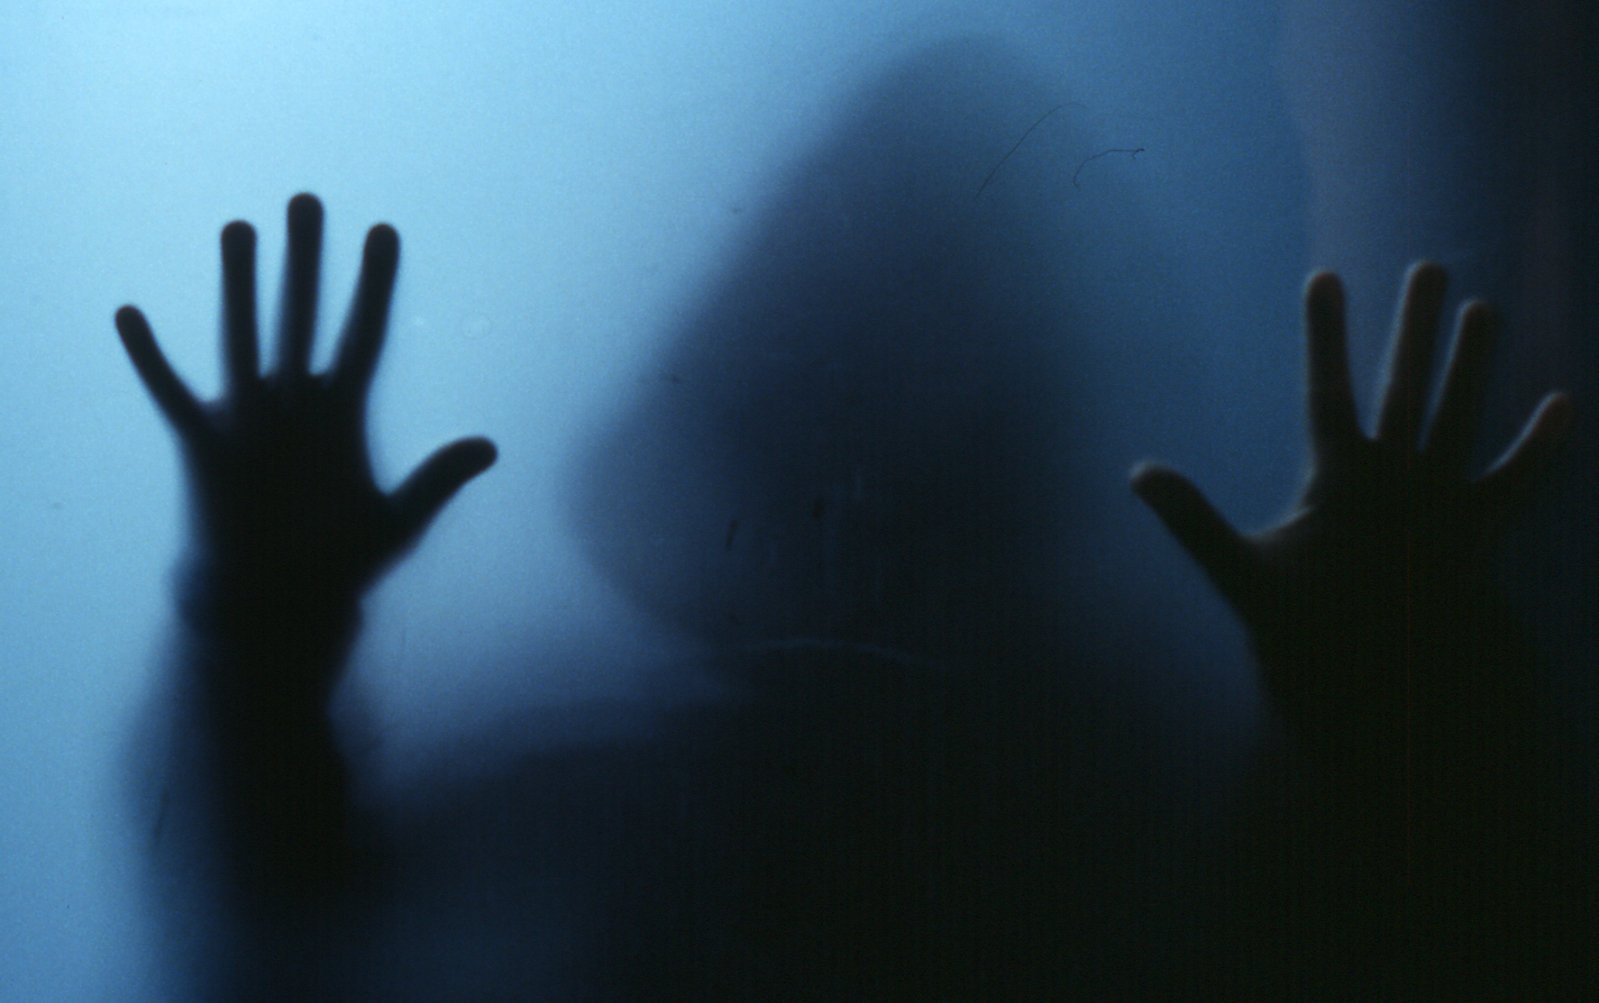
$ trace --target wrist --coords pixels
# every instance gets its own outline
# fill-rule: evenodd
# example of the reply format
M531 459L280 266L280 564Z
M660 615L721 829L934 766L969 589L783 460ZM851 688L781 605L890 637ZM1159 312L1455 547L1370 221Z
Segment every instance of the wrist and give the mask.
M225 564L202 556L187 560L178 568L176 585L179 611L188 627L205 635L266 641L306 635L331 640L353 630L360 618L360 592L310 572L290 577L240 573L229 569Z
M252 715L275 708L282 714L297 715L303 710L322 711L361 626L359 597L351 591L330 589L311 582L298 589L273 588L232 575L210 563L197 559L184 565L178 572L177 603L204 687L222 704Z
M1373 805L1402 806L1406 814L1494 812L1505 798L1514 798L1514 778L1525 773L1538 724L1535 688L1539 659L1509 611L1486 589L1450 588L1447 603L1419 602L1402 609L1393 622L1369 620L1359 630L1323 631L1309 645L1256 636L1254 645L1272 705L1286 729L1289 742L1323 785Z

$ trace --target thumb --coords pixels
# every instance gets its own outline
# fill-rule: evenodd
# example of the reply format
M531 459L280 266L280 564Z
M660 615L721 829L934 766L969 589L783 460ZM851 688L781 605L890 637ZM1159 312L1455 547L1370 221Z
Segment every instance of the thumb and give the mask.
M1220 515L1195 485L1181 474L1163 465L1146 461L1137 465L1130 474L1130 485L1135 494L1151 508L1181 545L1209 576L1225 598L1237 608L1241 606L1251 579L1253 560L1248 542Z
M399 546L407 546L416 539L449 500L462 486L492 465L497 457L497 448L486 438L469 438L460 440L438 449L417 468L394 493L393 498L397 518Z

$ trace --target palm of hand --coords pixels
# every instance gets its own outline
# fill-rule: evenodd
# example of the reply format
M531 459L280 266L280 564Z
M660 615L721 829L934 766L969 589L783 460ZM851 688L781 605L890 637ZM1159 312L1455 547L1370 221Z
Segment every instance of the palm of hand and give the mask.
M1569 400L1554 394L1544 401L1517 442L1482 478L1469 478L1468 467L1494 321L1488 307L1475 303L1464 308L1432 422L1423 432L1431 360L1446 279L1438 266L1420 265L1408 277L1374 436L1363 435L1356 416L1346 361L1343 294L1335 275L1320 273L1307 286L1308 404L1313 461L1310 477L1292 513L1278 526L1247 536L1232 529L1187 479L1163 466L1141 465L1132 485L1204 569L1247 624L1263 666L1267 689L1292 730L1309 744L1337 743L1340 730L1401 736L1408 714L1460 711L1457 695L1481 681L1461 645L1488 598L1485 551L1538 483L1570 419Z
M180 438L193 494L198 533L196 558L208 601L268 621L345 613L388 564L412 544L453 493L494 461L495 449L486 439L460 440L434 453L391 495L374 483L365 437L365 402L382 343L398 260L398 237L389 226L374 227L368 235L358 287L334 365L323 375L309 372L317 294L323 210L314 197L301 195L290 203L288 252L276 371L266 376L259 371L255 295L255 236L248 224L232 223L222 233L224 288L223 350L226 385L223 397L210 406L200 404L167 364L141 312L130 306L118 311L117 328L137 372Z
M211 434L189 445L188 456L202 551L219 566L230 569L250 595L273 595L298 587L344 595L357 595L399 549L403 533L396 505L379 490L372 476L358 418L327 382L314 377L294 389L279 381L264 381L248 399L216 411Z

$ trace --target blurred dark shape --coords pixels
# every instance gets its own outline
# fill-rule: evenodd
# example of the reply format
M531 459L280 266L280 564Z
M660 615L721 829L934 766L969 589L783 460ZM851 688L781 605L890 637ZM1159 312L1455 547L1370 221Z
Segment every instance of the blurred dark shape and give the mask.
M859 94L833 132L783 178L726 269L674 325L655 380L580 455L570 499L574 525L609 576L650 612L698 635L711 655L681 676L714 677L720 697L535 711L487 757L437 764L394 803L379 803L346 723L296 679L337 679L363 576L353 575L327 630L294 612L304 589L269 576L273 595L190 582L190 623L205 639L178 662L229 682L221 705L202 687L173 701L175 774L159 808L172 944L211 998L642 998L1041 997L1129 992L1166 983L1182 968L1191 912L1181 879L1203 831L1163 786L1172 754L1131 670L1151 662L1130 639L1148 612L1121 609L1111 526L1128 518L1121 457L1100 433L1128 387L1162 367L1130 333L1154 330L1154 299L1129 296L1159 269L1116 178L1138 164L1104 161L1076 187L1071 172L1105 144L1075 134L1067 105L1024 137L1042 111L1063 103L1001 47L959 40L918 55ZM309 526L275 501L304 480L247 462L233 472L270 483L235 500L296 540ZM163 376L146 329L123 318L136 364L174 421L197 413ZM271 458L322 464L333 478L369 478L359 452L314 450ZM231 324L223 346L238 385L250 388L255 333ZM236 253L224 269L240 303L251 263ZM473 452L451 489L493 458ZM322 542L289 548L314 563Z
M1327 791L1284 775L1241 814L1233 845L1213 847L1214 823L1176 788L1170 733L1140 687L1159 662L1160 610L1127 608L1123 586L1150 562L1123 547L1124 455L1104 435L1148 383L1169 387L1183 360L1181 338L1151 353L1147 332L1183 329L1151 238L1119 183L1140 161L1090 157L1122 141L1080 135L1064 101L1003 48L965 40L922 53L860 94L830 136L781 181L722 276L685 306L647 391L625 406L579 458L570 500L574 526L609 577L651 613L705 640L722 700L531 712L505 758L420 776L402 804L374 805L332 783L338 810L262 823L280 868L311 873L311 885L264 881L189 947L211 965L206 993L217 998L1091 998L1406 988L1412 950L1442 968L1454 952L1497 947L1470 917L1506 891L1449 888L1422 928L1385 912L1405 857L1360 828L1361 790ZM273 783L241 788L239 766L212 752L206 765L254 817L294 800L296 772L268 762ZM375 824L358 867L319 848L318 817ZM178 793L162 794L152 838L170 856L194 849ZM1567 938L1585 929L1524 910L1503 913ZM197 854L181 864L193 885L223 880ZM310 758L343 766L331 733L317 732ZM234 739L262 723L198 713ZM234 834L233 855L262 859L261 848ZM1572 857L1520 859L1508 875ZM1436 856L1423 862L1436 883L1452 861ZM269 750L272 724L246 744Z
M854 98L843 121L781 181L724 275L690 302L655 368L684 378L652 382L593 443L576 478L571 520L601 567L648 611L710 642L733 702L698 719L678 721L665 744L705 773L712 797L690 813L718 864L682 894L730 904L715 963L686 962L684 972L717 979L693 991L828 998L859 993L1033 998L1158 984L1183 951L1174 931L1185 923L1177 857L1194 849L1155 790L1163 736L1137 694L1119 638L1135 618L1114 603L1119 568L1102 538L1109 496L1126 512L1125 490L1100 432L1135 346L1120 334L1153 328L1148 303L1125 298L1128 263L1148 280L1154 260L1116 176L1138 163L1105 161L1075 189L1072 170L1101 146L1072 126L1069 106L1039 125L1039 113L1063 102L1003 48L962 40L917 55Z
M1009 643L1061 575L1063 540L1078 517L1068 477L1073 457L1084 450L1080 379L1068 362L1068 343L1093 337L1091 273L1068 234L1105 227L1072 197L1070 147L1040 129L1032 148L1009 159L979 199L978 186L1015 137L1003 125L1051 103L1050 94L994 46L955 42L913 60L850 102L851 114L783 180L723 277L692 299L657 368L693 378L651 386L628 404L588 454L573 501L574 524L603 568L649 610L716 642L852 642L892 650L909 659L957 664ZM1114 182L1102 177L1098 198L1114 199ZM1069 115L1047 124L1069 133Z

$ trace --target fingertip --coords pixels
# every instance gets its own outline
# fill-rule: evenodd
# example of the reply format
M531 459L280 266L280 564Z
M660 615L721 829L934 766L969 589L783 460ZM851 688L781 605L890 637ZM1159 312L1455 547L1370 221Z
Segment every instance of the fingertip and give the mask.
M470 437L452 442L436 451L419 469L412 482L416 486L428 485L423 491L423 496L436 495L441 501L496 463L498 454L495 445L488 439L481 437Z
M287 229L291 243L291 252L297 250L303 257L319 248L324 224L324 214L322 205L316 197L307 193L302 193L291 199L286 210Z
M1170 515L1187 508L1202 497L1196 487L1185 476L1174 469L1158 462L1144 461L1135 466L1130 476L1130 488L1143 502L1162 514Z
M1345 296L1341 280L1335 272L1320 270L1310 275L1305 288L1305 314L1308 326L1312 332L1330 333L1342 331Z
M381 223L370 228L366 239L365 254L368 261L374 263L389 263L397 260L399 252L399 235L392 225Z
M1153 460L1142 460L1135 464L1129 472L1129 485L1134 492L1142 497L1149 491L1158 487L1162 480L1172 476L1176 473L1165 465Z
M141 311L136 307L130 304L118 308L114 315L114 324L118 331L125 334L130 331L144 326L145 322Z
M316 196L307 192L302 192L292 197L289 201L287 209L287 216L291 226L299 224L318 222L322 219L324 212L322 204Z
M1341 300L1343 292L1342 281L1337 273L1328 269L1316 269L1308 277L1305 283L1305 296L1307 301L1322 302L1332 299Z
M375 289L386 288L397 273L399 253L399 237L397 231L389 224L377 224L368 231L363 253L363 275L379 277L380 283Z
M255 239L255 230L248 222L241 220L234 220L225 225L221 232L221 244L225 254L235 254L253 250Z
M1491 304L1481 299L1473 298L1462 304L1459 313L1459 324L1463 332L1478 332L1487 333L1496 329L1499 322L1498 310Z
M1438 262L1428 259L1422 259L1412 263L1407 270L1405 280L1406 286L1425 292L1441 294L1447 286L1448 276L1447 270Z
M459 445L466 465L471 471L471 476L476 476L494 465L498 458L498 447L489 439L482 437L475 437L461 441Z
M131 305L125 305L117 310L114 316L114 322L119 338L126 352L136 360L147 356L155 351L155 339L147 320L139 309Z

